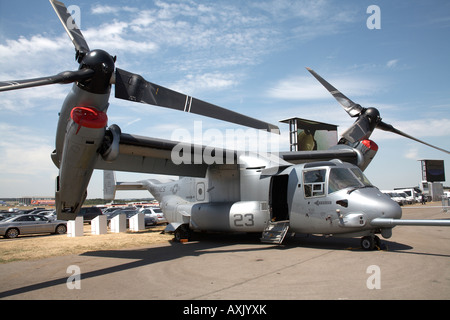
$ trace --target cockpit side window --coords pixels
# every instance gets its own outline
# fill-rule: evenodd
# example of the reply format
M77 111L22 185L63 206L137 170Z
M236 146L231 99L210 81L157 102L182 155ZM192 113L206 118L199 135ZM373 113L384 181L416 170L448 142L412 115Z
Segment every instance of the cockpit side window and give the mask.
M328 185L328 192L329 194L346 188L353 187L357 188L362 187L371 186L371 184L359 168L332 168L330 171Z
M304 191L305 197L312 197L321 196L325 195L325 183L326 169L320 169L316 170L303 171Z
M365 186L372 186L371 182L368 179L359 168L351 168L350 170L364 185Z

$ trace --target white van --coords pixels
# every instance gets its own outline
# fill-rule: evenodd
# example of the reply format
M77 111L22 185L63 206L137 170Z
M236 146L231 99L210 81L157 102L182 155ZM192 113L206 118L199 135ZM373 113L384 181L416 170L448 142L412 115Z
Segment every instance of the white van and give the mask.
M396 202L401 206L405 205L407 202L406 198L399 193L398 190L381 190L381 192L385 194L391 198L392 200Z
M420 202L420 197L419 193L414 190L414 188L403 188L401 189L395 189L394 192L406 193L404 194L406 194L406 197L405 197L409 205L417 202Z

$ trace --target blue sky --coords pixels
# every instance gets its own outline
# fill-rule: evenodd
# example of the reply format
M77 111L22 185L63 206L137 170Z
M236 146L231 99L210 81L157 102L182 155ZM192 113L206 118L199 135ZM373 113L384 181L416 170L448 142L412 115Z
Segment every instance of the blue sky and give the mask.
M110 1L65 1L66 6L76 5L79 25L91 49L100 48L117 57L117 67L142 75L148 80L218 105L276 124L280 120L295 116L338 125L340 134L354 122L331 96L304 68L309 66L350 98L365 107L377 107L384 121L411 135L448 150L450 146L450 41L450 1L284 1L167 1L114 0ZM49 156L53 149L59 109L71 85L56 85L1 93L0 114L0 197L40 196L53 195L57 171ZM39 77L77 68L72 44L47 0L21 2L0 0L0 79L5 80ZM442 159L450 168L450 157L446 154L390 133L376 131L371 137L379 146L378 154L365 172L369 179L381 189L418 185L421 179L419 159ZM117 123L123 132L170 139L176 129L183 128L193 132L195 121L202 121L202 130L237 128L231 124L165 109L118 100L112 97L108 112L109 124ZM372 30L367 27L367 8L374 4L380 7L381 29ZM95 172L88 190L88 198L102 197L102 172ZM281 123L280 150L288 150L288 126ZM131 181L151 177L146 175L118 173L118 180ZM147 196L145 192L120 192L118 197ZM446 175L448 181L450 172L447 168Z

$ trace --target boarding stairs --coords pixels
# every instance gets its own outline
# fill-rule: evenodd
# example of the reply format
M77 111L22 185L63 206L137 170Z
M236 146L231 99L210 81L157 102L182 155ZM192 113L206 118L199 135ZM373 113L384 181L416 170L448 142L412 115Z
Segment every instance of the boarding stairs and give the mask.
M289 228L289 220L285 220L283 221L269 221L266 227L262 233L261 242L265 243L280 244L282 243L286 235Z

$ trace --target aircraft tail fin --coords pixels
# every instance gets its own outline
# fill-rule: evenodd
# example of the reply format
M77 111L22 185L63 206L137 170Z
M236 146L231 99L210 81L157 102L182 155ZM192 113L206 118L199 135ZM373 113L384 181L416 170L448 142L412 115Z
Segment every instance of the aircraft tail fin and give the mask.
M104 170L104 186L103 191L105 200L112 200L115 198L116 186L115 172L114 171Z
M108 170L104 170L104 199L110 201L115 199L115 194L117 190L146 190L152 193L158 188L158 185L165 183L155 179L146 180L134 182L116 182L115 172Z

